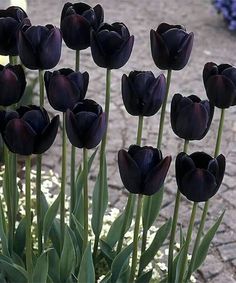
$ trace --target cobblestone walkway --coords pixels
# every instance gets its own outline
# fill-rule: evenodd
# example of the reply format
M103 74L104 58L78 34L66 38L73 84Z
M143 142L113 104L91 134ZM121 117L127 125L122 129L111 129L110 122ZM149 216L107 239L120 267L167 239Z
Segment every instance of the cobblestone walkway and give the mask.
M170 23L181 24L185 25L188 31L193 31L195 35L194 47L190 62L182 72L174 72L170 91L172 95L177 92L187 95L194 94L205 97L202 79L202 70L205 62L212 61L219 63L227 62L235 65L236 56L235 52L236 44L236 35L228 32L220 16L216 13L208 0L188 0L168 1L146 0L139 1L135 0L100 0L105 10L105 18L107 22L122 21L129 27L131 34L135 34L135 43L133 52L128 64L121 69L112 71L112 89L111 120L109 126L108 155L109 198L111 206L123 208L127 198L120 180L117 164L117 151L123 147L127 148L131 144L135 142L137 120L126 113L122 103L120 88L120 81L121 75L134 69L139 70L152 70L156 75L160 73L154 65L151 56L149 38L149 32L151 28L155 28L163 21ZM235 187L236 159L236 107L227 111L221 152L227 156L226 174L219 192L210 202L210 210L206 227L211 225L223 209L227 209L220 229L215 238L205 264L198 273L198 282L230 283L236 281L236 191ZM40 0L30 0L28 4L28 12L33 24L43 24L52 23L58 26L62 7L65 1L57 0L44 1ZM94 99L104 105L104 90L105 70L97 68L90 57L90 50L81 52L81 70L90 72L90 82L87 96ZM174 162L172 162L170 173L167 180L165 198L161 215L161 222L172 215L176 188L174 176ZM220 111L216 110L214 120L210 131L203 141L191 143L188 151L203 150L210 154L213 154ZM179 152L183 146L182 142L172 133L167 112L165 129L162 148L165 155L170 153ZM145 119L145 127L142 143L155 146L159 120L159 115L149 119ZM43 161L45 166L60 173L60 137L58 137L54 147L49 151ZM60 66L73 68L74 52L63 47L63 52ZM188 223L189 211L191 204L184 199L181 206L180 217L185 227ZM91 176L91 187L97 172L94 165ZM97 3L89 0L89 4L94 5ZM81 158L81 152L78 152L78 159Z

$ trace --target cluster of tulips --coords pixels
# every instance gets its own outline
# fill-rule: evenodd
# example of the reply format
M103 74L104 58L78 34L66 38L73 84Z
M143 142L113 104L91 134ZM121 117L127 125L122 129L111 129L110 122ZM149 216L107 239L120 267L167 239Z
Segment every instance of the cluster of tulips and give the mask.
M106 148L109 117L111 71L122 67L128 60L132 52L134 37L123 23L105 24L103 8L98 4L93 8L84 3L66 3L62 11L60 29L52 25L40 26L33 26L24 11L18 7L10 7L5 10L0 10L0 54L9 56L10 64L0 67L0 129L4 144L4 197L7 207L7 211L0 210L0 236L1 240L0 273L3 282L97 282L148 282L152 281L152 270L146 269L170 233L168 261L168 272L163 275L162 282L188 282L192 274L205 260L209 246L222 220L223 213L211 228L203 235L210 198L214 196L220 187L225 172L225 156L219 155L225 110L236 103L236 68L227 64L206 63L202 74L208 100L201 100L196 94L185 97L178 93L173 96L171 104L171 125L175 134L183 140L183 152L178 154L175 162L177 189L173 217L158 229L151 244L147 247L147 236L150 228L156 220L160 210L164 191L163 185L171 163L171 155L163 158L161 148L165 116L172 71L182 70L189 61L194 39L193 33L187 33L183 26L163 23L150 32L151 51L154 62L159 69L167 71L167 80L163 73L156 77L149 71L131 71L128 75L124 74L121 81L124 106L129 114L138 117L137 141L127 149L121 149L118 153L118 163L121 179L129 194L125 209L114 222L105 238L100 237L103 224L103 219L108 203L108 192L106 160ZM48 101L53 108L62 113L62 165L60 194L50 207L41 190L41 172L42 154L51 147L56 137L60 120L58 115L51 119L44 107L44 85ZM106 84L105 111L95 101L85 98L89 82L89 73L80 73L80 51L90 47L93 60L99 67L106 68ZM187 153L189 141L200 140L205 137L211 125L215 107L222 109L214 157L204 152ZM17 106L26 88L25 67L32 70L38 70L40 105ZM91 244L89 237L89 226L88 173L97 152L88 157L88 151L98 146L101 141L99 171L93 193L91 226L95 239ZM17 155L25 156L26 171L25 182L25 215L16 228L19 194L16 181L17 173ZM188 229L185 238L181 230L180 250L175 251L176 234L181 194L193 203ZM141 146L144 117L154 116L161 109L157 147ZM32 243L31 183L30 176L32 154L37 156L36 207L37 229L36 233L37 249ZM69 49L75 50L75 71L67 68L52 71L44 71L53 68L59 63L61 52L62 38ZM70 222L65 224L65 204L67 137L71 144L70 179ZM190 262L188 256L198 202L205 202ZM130 228L135 213L133 241L129 246L124 243L125 234ZM75 165L75 152L77 147L83 150L83 163L78 169ZM108 269L103 279L99 279L101 275L96 272L100 263L105 260ZM139 242L141 217L142 221L142 243ZM138 260L138 252L141 243L141 257ZM56 218L60 206L60 219ZM21 63L17 65L18 55Z

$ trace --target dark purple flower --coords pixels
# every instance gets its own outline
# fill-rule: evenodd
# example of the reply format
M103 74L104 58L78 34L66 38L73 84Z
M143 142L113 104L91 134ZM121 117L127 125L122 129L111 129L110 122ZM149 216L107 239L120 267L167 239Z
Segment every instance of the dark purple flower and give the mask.
M158 68L165 70L179 70L183 69L188 62L192 49L194 36L192 32L191 33L187 33L184 27L180 25L170 25L166 23L161 23L158 27L156 31L152 29L150 32L151 48L152 56L155 63Z
M96 147L100 142L105 132L106 128L106 116L102 109L102 107L93 100L85 99L84 101L78 102L72 111L68 109L66 113L66 127L67 135L72 145L79 148L85 148L90 149Z
M104 17L104 13L102 8L99 4L92 8L88 4L80 2L73 4L69 2L64 5L61 16L61 29L63 38L67 46L72 49L77 50L87 49L90 45L90 33L91 29L96 30L100 25L103 21Z
M62 69L52 72L46 70L44 77L47 94L48 99L50 104L54 109L65 113L68 108L72 110L76 103L84 99L87 90L89 79L89 74L86 72L82 73L78 72L74 72L73 70L69 69Z
M18 33L21 27L25 24L30 24L30 22L27 15L23 9L19 7L15 6L11 6L5 10L3 9L0 10L0 55L7 55L14 56L18 55L18 45L17 47L18 39Z
M219 188L223 179L225 168L225 158L221 153L217 158L213 158L207 154L203 152L196 152L189 155L183 152L178 154L176 161L176 177L178 188L183 195L188 199L195 202L204 202L211 198L211 197L215 195Z
M27 68L34 70L38 69L41 70L50 69L54 67L58 64L61 54L61 46L62 40L61 33L59 29L52 25L48 25L44 26L25 26L19 33L19 55L22 62Z
M26 85L26 81L25 76L23 69L21 65L15 65L13 66L9 64L5 66L0 65L0 105L5 106L9 106L18 102L21 98L23 96Z
M136 145L130 145L128 152L124 150L120 150L118 154L118 162L120 174L123 183L125 187L130 193L146 195L152 195L159 191L163 184L169 168L171 161L171 156L167 156L163 160L162 153L159 149L148 146L141 147Z
M128 76L124 74L122 78L122 96L125 107L128 113L135 116L151 116L157 113L161 106L165 96L166 88L166 81L164 75L162 74L155 78L152 72L146 71L132 71Z
M214 106L210 102L206 100L202 100L198 97L194 95L189 96L184 98L181 94L175 94L172 100L171 105L171 125L174 132L178 136L186 140L201 140L207 133L211 124L214 112Z
M19 108L15 111L10 110L8 111L1 111L0 114L1 126L1 130L2 136L8 148L11 152L23 155L40 154L48 150L54 141L57 133L59 122L59 115L56 116L50 121L48 114L45 109L33 105L28 106L23 106Z
M219 108L228 108L231 106L236 105L236 68L228 64L222 64L218 65L212 62L209 62L205 64L203 72L203 79L207 95L211 103L215 106Z
M122 23L117 23L117 22L110 25L106 23L102 24L97 31L91 31L91 50L93 59L96 64L100 67L111 69L118 69L125 65L130 57L133 46L134 40L134 35L130 36L128 28Z

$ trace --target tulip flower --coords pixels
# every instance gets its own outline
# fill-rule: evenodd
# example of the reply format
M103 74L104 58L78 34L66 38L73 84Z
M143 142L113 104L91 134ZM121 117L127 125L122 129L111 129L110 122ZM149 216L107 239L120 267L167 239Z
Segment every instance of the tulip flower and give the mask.
M64 5L61 16L61 25L60 23L63 38L65 42L68 47L74 50L80 50L88 48L90 45L90 33L91 29L96 30L100 25L103 22L104 16L103 8L98 4L93 8L86 4L81 2L73 4L69 2Z
M192 49L194 36L192 32L191 33L187 33L184 27L180 25L170 25L166 23L161 23L158 27L156 31L152 29L150 33L151 47L152 56L155 63L157 67L163 70L180 70L184 68L188 62Z
M213 158L209 155L203 152L196 152L189 155L183 152L178 154L176 161L176 179L178 188L183 195L188 199L195 202L204 202L211 198L211 197L215 195L219 188L223 179L225 168L225 158L222 154L215 158Z
M157 113L161 106L165 96L166 90L166 81L164 75L162 74L156 78L154 76L152 72L144 71L131 71L129 76L123 75L122 80L122 96L125 107L128 113L135 116L151 116Z
M89 74L86 72L82 73L78 72L74 72L73 70L69 69L62 69L53 72L47 71L45 73L44 78L47 95L50 104L54 109L65 113L68 108L72 110L76 103L84 99L87 90L89 79Z
M189 96L184 98L181 94L175 94L172 100L171 105L171 125L174 132L178 136L186 140L201 140L207 133L211 124L214 112L214 106L210 102L206 100L202 100L198 97L194 95Z
M96 147L100 142L105 132L106 126L106 119L105 112L103 112L102 107L93 100L85 99L85 100L76 104L72 111L68 109L66 113L66 127L67 135L72 145L79 148L83 148L90 149Z
M218 65L212 62L209 62L205 64L203 72L203 79L207 95L211 103L215 106L222 109L224 108L228 108L233 105L236 105L236 68L228 64L222 64Z
M59 122L59 115L56 116L50 121L48 114L45 109L33 105L28 106L23 106L19 108L15 111L1 111L0 114L1 126L1 130L2 136L8 148L11 152L23 155L40 154L48 150L54 141L57 133Z
M7 55L14 56L18 55L18 48L17 44L18 40L18 32L22 27L25 24L30 24L30 22L27 15L24 10L19 7L15 6L11 6L5 10L3 9L0 10L0 55Z
M9 64L5 66L0 65L0 105L5 106L9 106L18 102L21 98L23 96L26 85L26 81L25 76L23 69L21 65L15 65L13 66Z
M37 70L37 69L41 70L50 69L54 67L58 64L61 54L61 46L62 40L61 33L59 29L52 25L48 25L44 26L25 26L19 33L19 46L18 44L19 51L19 55L22 62L26 67L33 70Z
M106 23L102 24L97 31L91 31L91 51L94 62L100 67L111 69L118 69L125 65L130 57L133 46L134 40L134 35L130 36L128 28L122 23L117 23L117 22L110 25Z
M137 194L147 195L149 196L154 194L159 191L163 184L169 168L171 161L171 156L167 156L163 160L162 153L159 149L148 146L141 147L137 145L131 145L128 151L120 150L118 154L118 162L120 174L123 183L125 187L130 193Z

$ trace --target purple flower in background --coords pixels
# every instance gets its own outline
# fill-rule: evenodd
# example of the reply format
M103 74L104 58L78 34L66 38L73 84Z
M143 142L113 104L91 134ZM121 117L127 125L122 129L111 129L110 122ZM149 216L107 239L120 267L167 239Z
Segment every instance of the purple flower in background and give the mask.
M236 1L234 0L214 0L213 3L213 4L218 12L222 14L224 18L228 25L229 30L236 30Z

